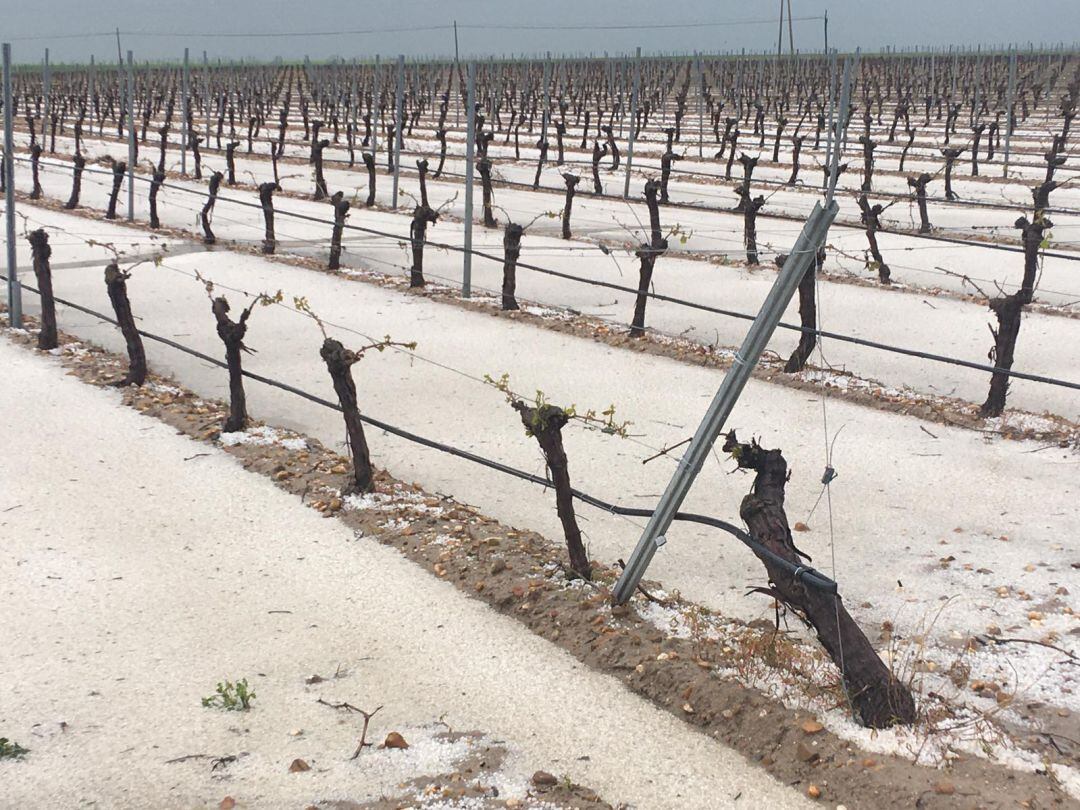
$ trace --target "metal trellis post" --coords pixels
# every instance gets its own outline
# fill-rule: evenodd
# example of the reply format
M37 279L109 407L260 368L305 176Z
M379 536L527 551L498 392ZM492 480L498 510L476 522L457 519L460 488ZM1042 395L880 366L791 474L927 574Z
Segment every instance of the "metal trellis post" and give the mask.
M625 174L624 189L623 196L626 200L629 196L634 145L636 137L636 125L638 98L640 87L640 58L641 50L639 45L636 50L636 57L634 61L634 70L631 99L630 123L629 127Z
M467 117L465 156L466 163L465 178L463 264L462 295L466 298L471 297L471 275L474 179L475 149L475 65L470 61L467 66Z
M190 105L189 96L189 49L185 47L183 60L181 113L182 117L181 132L181 175L187 175L187 155L188 141L190 136L188 125L189 109Z
M135 132L135 110L133 64L133 52L128 49L126 63L127 76L126 78L128 107L128 204L127 217L130 222L134 219L134 184L136 155Z
M704 96L705 82L702 61L700 55L696 59L696 68L698 83L698 148L699 158L703 156L703 126L704 104Z
M380 56L376 53L373 69L373 80L372 103L371 118L372 116L372 132L371 145L372 153L375 157L377 162L378 155L377 150L378 136L380 121L381 95L380 80Z
M206 129L206 146L209 147L211 134L211 124L208 59L207 53L204 49L203 54L203 106Z
M11 328L22 328L22 319L21 289L17 276L15 237L15 181L13 171L13 125L11 75L11 43L4 43L2 47L3 76L4 128L4 150L3 159L6 184L5 191L6 244L9 321Z
M398 64L395 104L395 134L392 146L394 157L394 166L392 192L392 208L397 209L400 168L400 163L403 134L404 94L404 55L399 55Z
M1003 164L1003 176L1007 178L1008 174L1011 146L1011 137L1013 132L1014 110L1014 100L1016 80L1017 58L1015 50L1010 53L1006 109L1007 123L1006 127Z
M51 77L49 57L49 50L47 47L44 52L44 59L42 72L43 90L42 147L48 150L49 144L48 134L50 125L50 93Z

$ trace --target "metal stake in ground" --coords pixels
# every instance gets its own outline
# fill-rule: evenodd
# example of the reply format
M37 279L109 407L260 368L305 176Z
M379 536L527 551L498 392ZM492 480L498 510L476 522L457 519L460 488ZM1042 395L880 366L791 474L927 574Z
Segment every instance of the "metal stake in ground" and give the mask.
M462 294L466 299L471 296L472 229L473 221L473 196L475 153L475 65L471 61L467 66L467 120L465 189L464 212L464 237Z
M629 193L634 144L636 137L636 130L637 108L640 85L640 60L641 50L639 45L636 50L636 56L634 62L634 71L631 98L630 120L628 138L628 145L625 175L624 191L623 198L628 199Z
M665 541L664 536L707 457L802 278L815 257L838 211L838 205L834 201L825 208L817 203L760 310L722 383L647 525L614 590L613 601L623 604L631 597L656 552Z
M1007 178L1008 174L1011 145L1011 140L1014 124L1014 100L1016 83L1017 58L1015 49L1010 53L1006 107L1006 128L1003 163L1003 176Z
M127 72L127 97L128 127L128 193L127 216L129 221L134 221L134 180L136 159L135 125L134 83L133 72L133 52L128 49L126 62Z
M376 53L373 68L373 83L371 108L370 112L372 121L371 134L371 153L377 158L377 147L380 122L381 96L380 79L380 56Z
M703 157L703 127L704 105L704 96L705 82L701 57L696 55L695 59L698 93L697 106L698 110L698 147L699 157Z
M42 137L43 146L48 150L49 139L48 139L50 123L50 78L51 80L49 57L49 50L47 47L44 52L44 58L42 74L43 96Z
M394 166L392 200L392 208L397 209L400 166L400 158L402 146L403 132L404 100L404 55L398 55L398 66L395 102L395 131L394 142L391 147L394 154Z
M181 114L182 118L181 127L181 142L180 146L181 156L181 174L186 176L187 156L189 133L189 84L190 80L189 63L189 49L185 47L184 51L181 96Z
M17 276L15 237L15 209L13 164L13 116L11 74L11 43L4 43L2 47L3 73L4 137L3 171L6 180L5 191L8 303L10 327L14 328L22 328L22 314L21 289Z

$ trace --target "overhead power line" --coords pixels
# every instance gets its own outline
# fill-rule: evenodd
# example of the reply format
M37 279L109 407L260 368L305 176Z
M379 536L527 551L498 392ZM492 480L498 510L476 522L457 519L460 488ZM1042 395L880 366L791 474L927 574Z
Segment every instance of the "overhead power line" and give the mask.
M228 32L212 31L194 32L119 30L121 36L139 37L209 39L250 38L323 37L440 31L454 30L454 24L440 25L307 31L251 32ZM748 19L746 20L704 21L688 23L664 23L577 25L535 25L519 24L459 23L457 27L464 30L537 31L610 31L633 30L660 30L731 27L775 24L777 19ZM115 37L116 29L110 31L87 33L8 37L9 42ZM792 22L802 22L822 20L822 16L795 17Z
M728 27L748 25L776 24L777 19L753 19L751 20L736 20L717 22L706 22L654 24L562 25L509 25L491 24L459 25L460 28L471 29L500 30L568 31L603 30L607 31L618 30L656 30L702 28ZM793 22L799 22L821 20L822 16L806 16L794 18Z

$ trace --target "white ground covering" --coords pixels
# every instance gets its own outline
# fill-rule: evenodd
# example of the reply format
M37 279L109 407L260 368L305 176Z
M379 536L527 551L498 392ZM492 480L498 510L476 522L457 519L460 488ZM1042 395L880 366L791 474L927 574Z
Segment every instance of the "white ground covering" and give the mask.
M0 761L0 805L7 807L204 807L232 794L247 807L300 807L319 799L379 797L410 777L443 772L461 752L431 740L438 717L458 729L478 729L507 742L513 755L499 782L502 795L520 795L531 772L540 767L591 786L611 801L628 801L639 807L735 806L799 807L807 802L724 748L628 692L611 679L584 669L569 656L370 539L355 539L343 526L306 509L263 478L243 473L232 459L119 405L118 396L64 377L58 365L0 340L0 355L9 381L0 390L5 451L0 459L0 660L0 733L32 749L25 761ZM318 696L381 710L371 725L375 740L396 728L414 745L409 751L369 751L349 762L359 723L314 702ZM247 676L257 694L252 712L236 715L199 706L218 680ZM206 759L165 765L167 760L191 754L241 754L247 755L215 774ZM346 675L314 687L303 683L314 672L330 677L340 664ZM290 774L287 766L299 756L314 767L308 773Z
M1016 288L1022 275L1022 256L985 247L939 243L908 236L881 233L879 241L895 281L921 286L974 291L957 277L943 273L939 267L969 277L991 292L995 280L1007 289ZM561 211L563 200L561 171L577 171L582 177L573 206L572 224L576 239L630 240L626 228L648 220L639 194L645 178L658 175L655 169L645 166L635 174L630 203L591 198L591 168L578 166L557 167L550 162L541 179L546 192L495 189L495 202L523 224L544 211ZM690 236L685 244L673 239L669 259L683 249L742 259L742 217L738 214L665 208L661 219L666 228L678 223ZM972 236L972 225L985 235L991 225L1014 237L1019 233L1012 227L1019 211L928 204L931 221L945 236ZM1077 262L1048 257L1040 281L1039 300L1059 304L1080 300ZM863 229L835 225L829 243L859 258L854 260L832 252L826 266L871 278L861 258L867 247ZM1015 202L1029 214L1030 196L1027 185L971 183L955 182L957 192L976 202ZM672 199L730 209L737 200L724 185L685 182L673 174L670 184ZM763 213L780 211L804 217L822 193L813 183L818 175L807 173L813 187L798 191L762 186L758 189L770 199ZM797 222L772 220L763 216L758 219L759 251L768 263L776 253L789 250L801 225ZM448 157L445 170L459 177L428 182L432 204L441 204L458 194L451 213L463 216L463 160ZM352 168L328 162L325 172L328 188L367 196L367 175L362 165ZM247 155L238 149L235 162L238 178L246 182L269 180L273 175L266 155ZM309 195L314 189L311 166L282 163L280 170L282 188ZM1054 213L1052 248L1075 247L1080 216ZM83 151L87 156L126 159L126 145L95 138L83 138ZM523 161L495 166L494 177L532 184L536 166ZM918 224L918 214L911 202L903 201L890 207L882 218L905 228ZM858 222L860 216L853 193L839 193L840 222ZM605 160L600 177L608 193L623 193L624 172L610 172ZM415 159L404 156L400 187L416 197ZM1052 196L1053 205L1080 207L1080 189L1067 185ZM376 198L385 205L392 202L392 182L380 160ZM533 235L559 236L559 220L541 219L529 232ZM207 178L211 168L225 171L224 155L206 152L203 165ZM884 187L895 192L907 192L903 178L881 177ZM155 144L141 146L142 169L159 154ZM179 170L179 153L174 148L166 162L170 169ZM57 137L58 149L73 151L74 139ZM769 178L769 168L755 170L755 177ZM728 187L741 176L738 164ZM405 197L399 203L407 210L412 203ZM565 249L565 241L548 243ZM479 217L479 187L475 198ZM430 159L432 173L438 158ZM696 167L715 172L717 167Z
M639 438L629 442L575 429L567 434L571 478L582 490L629 505L652 507L670 478L671 458L641 464L642 459L691 435L723 374L551 332L383 289L227 252L172 257L160 268L143 264L128 283L135 311L145 327L214 355L222 354L204 292L188 274L197 269L222 286L306 296L333 334L354 347L367 341L335 325L420 343L417 355L387 353L370 357L355 368L362 409L372 416L537 473L544 471L538 449L498 393L476 378L508 372L517 391L543 389L554 402L602 409L613 401ZM888 619L906 636L935 614L942 601L954 596L929 632L946 642L996 625L1016 636L1073 631L1077 620L1061 611L1076 595L1054 597L1058 587L1077 593L1075 530L1077 516L1076 453L1012 442L829 400L827 410L838 478L833 487L836 575L856 616L869 628ZM370 439L375 462L399 476L471 502L506 522L562 537L551 496L536 487L375 432ZM821 398L812 394L751 381L730 422L745 437L758 434L766 445L782 447L793 471L787 507L792 521L805 520L821 493L820 476L825 464ZM750 553L727 535L679 524L649 571L669 587L731 615L772 617L766 600L744 596L746 584L762 582L762 570ZM244 360L248 367L332 399L331 384L317 353L320 339L314 324L282 306L255 310L248 341L259 353ZM340 416L284 392L248 382L251 413L341 446ZM719 457L706 465L686 505L690 510L734 518L750 481ZM583 526L592 553L607 561L626 556L639 536L639 524L582 507ZM158 344L147 343L150 362L207 396L226 396L224 372ZM108 311L99 268L56 271L57 293ZM826 504L822 502L797 542L826 573L832 570ZM113 327L61 308L63 327L121 352L123 342ZM35 219L114 240L122 231L115 226L35 211ZM1043 672L1048 650L1032 645L1013 645L1008 653L1021 667ZM1058 702L1078 693L1068 669L1050 687ZM103 255L105 251L68 244L61 257ZM938 558L957 558L943 568ZM1034 625L1029 613L1044 613Z
M823 328L894 345L985 363L992 341L987 327L992 317L983 305L842 284L821 283L818 295ZM825 355L830 364L886 383L907 385L921 392L954 395L980 404L986 397L987 373L831 340ZM665 256L658 262L653 287L658 292L742 313L756 313L775 277L773 270L715 266ZM1026 372L1072 379L1080 365L1080 321L1028 312L1021 327L1015 367ZM526 236L521 259L575 275L637 287L637 260L624 253L614 261L591 246L570 251L562 239ZM518 291L522 298L569 306L625 325L632 313L633 295L518 270ZM647 324L667 333L686 334L707 344L739 345L748 322L654 300L648 304ZM947 264L982 279L1001 277L1015 284L1022 271L1022 256L977 248L921 242L919 266ZM1039 413L1046 410L1074 419L1080 418L1080 399L1074 390L1015 379L1011 387L1011 405ZM346 246L346 261L388 272L400 272L410 264L401 242L350 231ZM328 225L297 220L278 213L276 226L282 250L325 258ZM262 243L262 211L220 201L212 225L219 238ZM160 202L162 223L191 230L203 201L203 185L190 184L199 194L163 190ZM424 259L429 278L460 282L461 254L429 248ZM356 210L350 222L400 235L408 233L407 215ZM518 191L501 193L499 204L527 211L520 221L554 205L550 198ZM798 223L761 221L761 237L789 250L799 230ZM491 291L501 286L501 262L477 259L473 261L474 286ZM109 179L99 174L84 175L83 199L87 205L105 208ZM41 173L48 194L65 200L70 190L70 165ZM330 216L326 205L308 201L278 198L275 208L321 218ZM1076 263L1062 261L1061 275L1045 274L1046 287L1065 293L1075 287ZM429 229L428 239L461 245L462 225L446 221ZM502 232L477 228L474 245L501 258ZM738 245L741 222L729 215L721 237L713 237L701 249L717 250L716 238ZM796 333L780 329L769 346L786 357L797 341ZM136 196L136 216L146 217L146 185L139 183ZM257 195L233 189L221 192L227 197L255 201ZM793 300L784 320L798 324L797 302ZM29 189L29 177L23 165L18 185ZM830 240L840 244L847 236L838 229ZM684 227L691 229L704 224L681 219ZM953 261L962 253L974 267ZM633 224L635 216L628 209L625 219ZM863 234L849 231L860 241Z

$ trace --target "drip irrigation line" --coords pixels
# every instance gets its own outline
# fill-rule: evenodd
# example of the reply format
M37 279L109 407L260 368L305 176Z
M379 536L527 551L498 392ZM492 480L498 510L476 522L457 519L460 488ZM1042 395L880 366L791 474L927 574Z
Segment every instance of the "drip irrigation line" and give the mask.
M679 512L674 519L705 525L719 529L737 538L757 555L767 559L792 575L796 580L828 593L838 594L837 583L812 567L794 563L780 556L755 540L748 532L724 520L694 513ZM420 435L367 415L360 413L361 420L376 428L416 444L460 458L521 480L549 488L552 484L547 479L471 452ZM287 383L257 373L242 369L242 375L265 385L282 390L334 411L343 412L340 405ZM613 504L577 489L571 489L572 496L597 509L622 517L651 517L653 510ZM220 368L229 369L225 362L173 340L141 329L136 329L142 337L165 345ZM55 302L119 327L115 319L92 309L55 296ZM21 288L40 296L40 290L19 281ZM5 282L7 276L0 276Z
M388 348L413 360L422 362L482 385L489 386L486 380L463 370L426 356L415 350L392 345ZM378 338L343 324L320 317L321 323L325 326L360 337L373 343L378 342ZM259 297L248 291L215 281L215 287L240 294L253 300ZM191 279L197 279L196 274L160 261L157 266ZM283 301L276 301L274 305L309 320L310 315ZM629 435L621 437L626 441L640 446L654 453L660 449L640 440L638 437ZM492 298L498 298L498 291L476 288L491 294ZM521 301L543 307L550 306L522 298ZM407 267L385 262L403 270L408 270ZM585 424L582 429L591 430L596 428ZM444 280L451 281L439 276L430 276ZM514 396L519 396L515 391Z
M1080 390L1080 382L1012 370L992 365L884 343L835 332L780 321L777 327L790 331L816 335L819 339L826 337L842 342L930 361L1076 390ZM721 308L651 291L643 291L623 285L597 279L588 279L526 262L518 261L517 267L570 281L645 297L701 311L747 321L755 321L756 315ZM376 229L345 223L344 229L364 232L410 244L412 238ZM274 213L333 227L333 222L306 214L275 208ZM262 210L261 204L218 195L216 201ZM461 253L467 252L463 246L425 239L425 245ZM468 251L472 255L501 264L504 258L475 248ZM200 196L205 192L163 182L162 187ZM150 184L149 179L137 173L134 178ZM113 173L86 168L85 172Z
M1014 253L1023 253L1023 247L948 236L941 233L921 233L914 230L907 232L885 229L879 232L903 237L997 250ZM928 197L927 202L946 205L953 204L963 207L979 206L1008 211L1026 211L1027 207L1021 204L955 200L951 201L946 198ZM495 187L514 188L534 192L560 194L566 190L558 187L543 185L535 187L530 182L494 178ZM733 213L731 209L688 201L669 200L663 207L723 214ZM785 181L759 178L755 181L760 185L776 186L773 195L787 188L794 193L813 188L806 185L791 187ZM803 222L802 216L781 211L758 212L759 218ZM894 202L908 200L914 204L914 198L905 193L881 190L869 192L869 196L893 198ZM598 194L581 192L581 196L593 199L612 199L624 202L622 195L605 192ZM1080 254L1048 251L1045 256L1071 261L1080 261ZM674 168L670 171L688 173L715 179L728 180L727 176ZM1046 208L1047 211L1066 215L1080 214L1080 209ZM402 149L402 153L430 158L435 158L437 153ZM861 226L852 222L838 221L837 227L861 231ZM592 167L590 161L566 160L563 165ZM352 165L345 158L325 158L323 162ZM461 173L445 170L439 175L464 179ZM210 152L221 154L224 148L203 146ZM400 169L413 174L416 169L402 164ZM256 153L250 157L244 152L244 159L264 159ZM863 193L855 189L843 189L844 193L859 194ZM13 154L13 159L25 162L27 158ZM716 197L721 195L705 193L701 195ZM558 169L558 163L548 167ZM461 157L454 155L447 155L456 159ZM935 174L941 174L943 167ZM1005 229L1008 225L997 226Z

